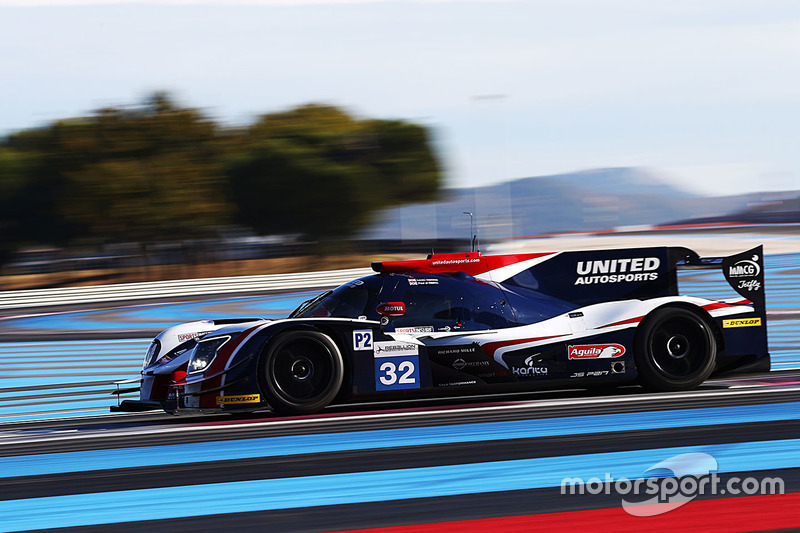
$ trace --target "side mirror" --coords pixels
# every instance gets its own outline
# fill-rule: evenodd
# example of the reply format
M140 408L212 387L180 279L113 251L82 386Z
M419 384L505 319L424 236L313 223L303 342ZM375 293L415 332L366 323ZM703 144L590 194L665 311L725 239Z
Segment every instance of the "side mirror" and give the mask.
M384 333L384 327L388 325L391 317L401 316L405 314L405 304L402 302L386 302L378 305L376 309L377 313L381 315L380 326L381 333Z

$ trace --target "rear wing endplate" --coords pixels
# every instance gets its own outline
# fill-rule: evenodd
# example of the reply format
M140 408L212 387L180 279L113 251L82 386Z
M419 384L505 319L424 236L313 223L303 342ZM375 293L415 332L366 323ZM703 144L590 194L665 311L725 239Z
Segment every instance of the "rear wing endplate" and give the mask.
M726 280L733 289L741 296L752 302L757 313L765 314L764 270L763 245L750 250L726 257L712 257L702 258L695 252L686 248L671 247L670 252L674 264L678 270L690 270L707 269L722 270Z

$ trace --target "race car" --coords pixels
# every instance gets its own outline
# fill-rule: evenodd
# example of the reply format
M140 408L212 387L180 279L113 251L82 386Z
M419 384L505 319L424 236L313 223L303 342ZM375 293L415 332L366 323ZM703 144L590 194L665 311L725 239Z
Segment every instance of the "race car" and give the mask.
M655 391L692 390L714 374L768 371L771 364L767 344L762 247L728 257L704 258L682 246L502 255L486 255L476 252L429 255L426 259L372 263L375 274L351 281L308 300L283 320L249 318L197 321L171 327L158 335L147 350L139 383L140 400L124 400L111 411L162 409L168 413L253 411L269 408L279 414L301 415L319 412L329 404L482 393L602 387L637 384ZM678 294L678 269L719 269L732 289L730 298L715 300Z

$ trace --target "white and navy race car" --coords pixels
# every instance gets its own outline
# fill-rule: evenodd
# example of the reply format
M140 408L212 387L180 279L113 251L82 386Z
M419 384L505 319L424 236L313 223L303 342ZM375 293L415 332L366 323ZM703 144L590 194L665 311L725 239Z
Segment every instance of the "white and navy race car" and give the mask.
M640 248L489 256L478 252L430 255L427 259L373 263L375 274L350 282L307 301L285 319L206 320L174 326L157 335L146 354L140 380L140 400L125 400L112 411L164 410L170 413L271 410L283 414L315 413L332 403L462 394L639 384L656 392L692 389L714 374L768 371L763 256L761 247L726 258L701 258L690 249L674 247ZM719 301L679 294L678 269L720 269L736 297Z

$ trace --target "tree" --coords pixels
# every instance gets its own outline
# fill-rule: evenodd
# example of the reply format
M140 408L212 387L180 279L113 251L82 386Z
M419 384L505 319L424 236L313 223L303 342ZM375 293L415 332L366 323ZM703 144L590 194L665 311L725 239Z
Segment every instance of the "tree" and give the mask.
M425 128L408 122L357 118L336 107L312 104L263 116L248 128L224 129L196 109L177 106L167 94L155 93L139 105L101 109L88 116L57 121L47 126L13 134L0 144L0 230L13 236L6 248L23 243L52 245L99 244L132 240L145 243L163 240L177 240L215 235L219 227L233 221L264 234L297 234L327 242L347 237L367 225L376 210L392 205L433 199L439 186L440 169Z
M6 148L0 148L0 235L4 236L0 240L0 263L19 244L31 239L30 225L34 222L29 215L35 208L36 202L35 185L32 178L32 170L34 163L28 155L22 152Z
M213 231L216 225L226 221L231 208L223 196L224 188L220 171L216 124L193 109L177 107L165 94L156 93L141 106L130 108L105 108L88 117L57 122L47 128L22 133L9 139L10 145L31 154L38 162L34 180L51 192L46 203L49 218L62 221L65 234L58 239L69 241L111 242L123 240L153 241L201 236Z
M311 104L280 113L265 115L246 132L244 145L228 163L227 172L239 221L264 233L298 233L312 239L331 239L348 237L366 225L375 211L388 206L432 199L439 187L440 169L424 127L401 121L359 120L335 107Z

